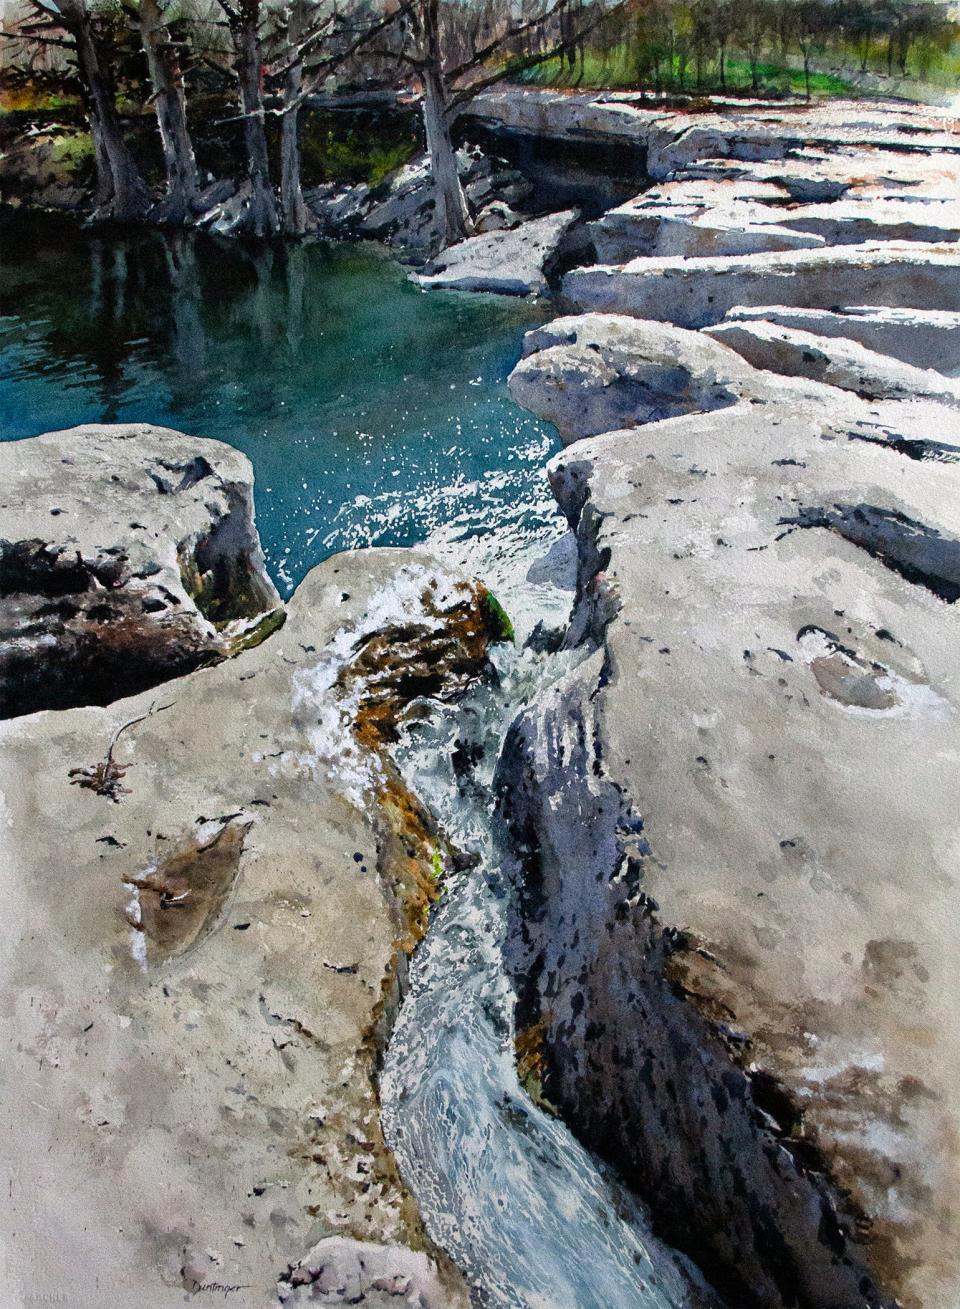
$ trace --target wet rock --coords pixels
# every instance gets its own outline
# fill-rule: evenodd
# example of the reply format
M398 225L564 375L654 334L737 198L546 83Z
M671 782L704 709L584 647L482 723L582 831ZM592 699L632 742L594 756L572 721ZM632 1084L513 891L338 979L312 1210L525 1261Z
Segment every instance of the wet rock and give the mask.
M83 704L105 704L201 666L213 664L274 629L284 619L280 599L266 571L254 523L251 468L245 456L225 445L142 424L113 427L87 426L0 446L0 713L7 716Z
M513 230L494 231L469 238L448 248L428 264L422 273L414 274L414 280L425 289L483 291L514 295L544 294L548 288L548 280L562 253L564 238L577 220L577 210L567 210L527 221Z
M236 658L122 702L9 720L0 726L4 839L0 856L7 899L0 980L7 1072L0 1095L4 1166L13 1178L3 1219L15 1301L37 1285L69 1302L179 1306L187 1296L225 1296L244 1309L272 1303L283 1270L311 1268L311 1296L323 1303L355 1302L357 1270L368 1270L362 1303L462 1305L462 1292L448 1264L398 1247L425 1248L425 1238L380 1132L374 1070L402 988L407 954L423 931L436 888L432 864L454 854L430 814L400 780L384 747L403 716L455 695L484 671L492 624L482 590L411 551L366 551L332 559L310 574L290 603L288 624L270 640ZM95 766L109 750L123 778L118 798L72 783L71 770ZM320 1234L374 1244L330 1241L299 1265ZM337 1267L336 1288L321 1278Z

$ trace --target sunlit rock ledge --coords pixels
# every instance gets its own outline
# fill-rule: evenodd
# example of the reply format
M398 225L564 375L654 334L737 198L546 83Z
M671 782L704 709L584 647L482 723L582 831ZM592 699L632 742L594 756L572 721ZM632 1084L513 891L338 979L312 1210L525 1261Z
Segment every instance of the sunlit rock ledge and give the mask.
M960 980L950 929L960 909L955 857L960 835L951 794L960 750L956 657L960 588L960 423L956 334L960 257L955 240L927 241L924 206L934 211L955 159L942 136L931 155L888 148L897 119L869 106L861 114L877 150L856 153L844 123L823 111L814 150L783 148L792 117L734 138L710 137L705 184L672 183L592 224L623 262L573 269L563 281L565 305L581 309L530 333L509 384L517 401L555 423L567 448L549 464L551 484L578 537L578 600L563 643L586 657L517 719L501 756L501 817L519 895L509 957L520 1000L518 1043L547 1100L650 1204L659 1234L689 1254L733 1305L937 1309L960 1298L960 1178L956 1012ZM768 201L773 215L801 214L786 188L846 179L834 194L862 187L853 218L867 223L879 194L898 190L917 215L908 239L845 243L849 205L799 249L796 227L758 221ZM612 105L606 125L648 111Z
M19 716L0 724L5 924L1 981L6 1072L0 1101L5 1167L13 1179L4 1222L10 1262L24 1295L36 1284L72 1303L181 1305L185 1293L227 1294L240 1307L323 1297L325 1303L380 1303L389 1290L438 1309L466 1304L458 1273L429 1246L381 1134L374 1072L403 989L407 960L456 851L396 770L386 749L412 705L452 698L485 672L487 645L505 634L502 613L482 588L413 551L371 550L332 558L309 574L288 605L286 624L253 649L113 703ZM141 572L137 531L175 554L164 516L185 477L181 456L203 457L226 474L226 448L165 433L98 430L97 436L41 441L44 450L86 452L83 468L61 490L59 504L88 518L74 529L83 553L110 539ZM170 491L152 490L157 516L138 510L145 529L126 529L108 504L97 526L96 488L135 467L171 477ZM231 473L249 491L245 459L235 454ZM184 515L208 523L183 486ZM199 469L211 500L216 506L220 481ZM172 472L152 463L161 437Z

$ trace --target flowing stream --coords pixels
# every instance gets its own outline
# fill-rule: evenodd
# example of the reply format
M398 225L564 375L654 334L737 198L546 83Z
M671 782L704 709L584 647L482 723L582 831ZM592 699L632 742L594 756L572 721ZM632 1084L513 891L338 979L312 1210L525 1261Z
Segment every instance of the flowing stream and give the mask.
M672 1255L651 1236L645 1214L559 1120L537 1106L519 1085L514 1059L511 991L500 958L510 891L498 872L498 854L491 828L491 780L500 743L513 715L544 683L569 667L576 654L541 655L521 646L537 617L553 625L566 618L571 597L572 537L545 530L515 548L474 561L475 570L493 580L517 627L517 644L496 650L497 679L430 722L411 730L396 757L401 768L459 846L481 856L480 868L453 876L412 964L409 987L387 1050L380 1082L384 1129L433 1240L450 1253L469 1279L475 1304L516 1309L678 1309L692 1304L691 1283ZM453 766L454 744L480 763L470 773ZM553 537L548 556L525 573L524 567Z

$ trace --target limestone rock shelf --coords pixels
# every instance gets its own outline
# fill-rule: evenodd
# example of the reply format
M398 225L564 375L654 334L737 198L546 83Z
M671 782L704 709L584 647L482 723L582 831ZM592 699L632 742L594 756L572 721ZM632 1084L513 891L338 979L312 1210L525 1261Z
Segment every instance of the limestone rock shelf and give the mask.
M583 115L565 97L504 95L485 100L491 116L526 130L647 136L650 174L666 181L590 225L601 264L572 269L562 283L568 315L530 334L510 385L517 400L555 423L567 447L549 466L554 491L578 536L578 597L564 643L584 659L516 720L500 760L500 816L519 896L509 960L520 999L521 1046L538 1069L544 1095L648 1200L660 1235L688 1252L734 1305L934 1309L960 1301L960 1135L957 953L950 940L960 907L956 862L960 694L956 653L960 629L960 431L956 341L960 264L955 228L956 126L923 109L877 107L745 112L735 134L721 115L657 115L625 96L595 102Z

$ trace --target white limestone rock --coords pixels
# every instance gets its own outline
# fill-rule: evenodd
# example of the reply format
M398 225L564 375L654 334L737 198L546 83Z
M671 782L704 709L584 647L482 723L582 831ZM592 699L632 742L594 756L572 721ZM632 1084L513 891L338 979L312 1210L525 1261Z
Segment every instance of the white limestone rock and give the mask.
M0 1159L10 1182L0 1226L7 1257L4 1304L28 1303L32 1289L65 1304L179 1309L186 1297L255 1309L274 1303L278 1278L316 1244L318 1229L382 1246L425 1246L425 1238L381 1133L374 1079L378 1047L387 1037L407 955L424 929L435 890L434 851L449 851L447 839L389 762L384 742L410 705L410 683L435 700L453 697L484 670L486 619L478 588L414 552L369 550L332 558L311 573L293 597L285 629L241 657L108 707L46 713L0 723L4 938L0 961L0 1006L5 1075L0 1086ZM399 1277L428 1261L394 1249L387 1262ZM457 1277L444 1264L445 1305L464 1305Z
M960 312L909 309L859 305L842 307L832 311L779 305L752 307L736 306L727 313L723 322L749 322L760 320L825 336L846 338L879 353L919 368L931 368L950 376L960 371Z
M554 424L564 442L680 414L732 405L750 390L757 374L732 351L700 334L619 315L589 314L557 319L526 334L522 358L509 377L510 390L517 402Z
M530 220L511 230L499 230L469 238L446 249L428 264L423 272L414 274L412 279L424 289L492 292L510 295L544 294L548 288L548 276L559 255L564 238L578 219L578 210L566 210Z
M754 367L775 373L812 379L870 399L896 400L915 396L928 399L954 409L960 409L960 382L948 379L934 369L921 369L887 357L843 337L827 337L792 327L759 320L725 322L704 330L706 334L735 350ZM960 414L955 421L960 425Z
M282 604L265 566L254 520L252 469L247 458L233 447L145 424L89 425L0 446L0 717L87 703L103 704L220 659L283 621Z
M774 303L829 308L849 303L953 311L960 302L960 254L956 245L890 242L745 256L682 259L640 258L623 265L601 265L570 270L563 279L562 292L566 302L579 309L623 313L694 328L716 323L733 307Z
M567 641L596 652L543 694L513 729L501 767L502 817L517 834L520 896L510 962L528 985L518 1023L539 1032L544 1096L656 1206L663 1232L764 1304L954 1304L960 1295L960 1169L958 1108L960 959L951 939L960 900L955 854L960 838L956 810L942 801L960 746L956 651L960 589L960 468L856 439L823 407L788 401L779 406L745 404L582 440L553 460L550 479L579 536L579 600Z

